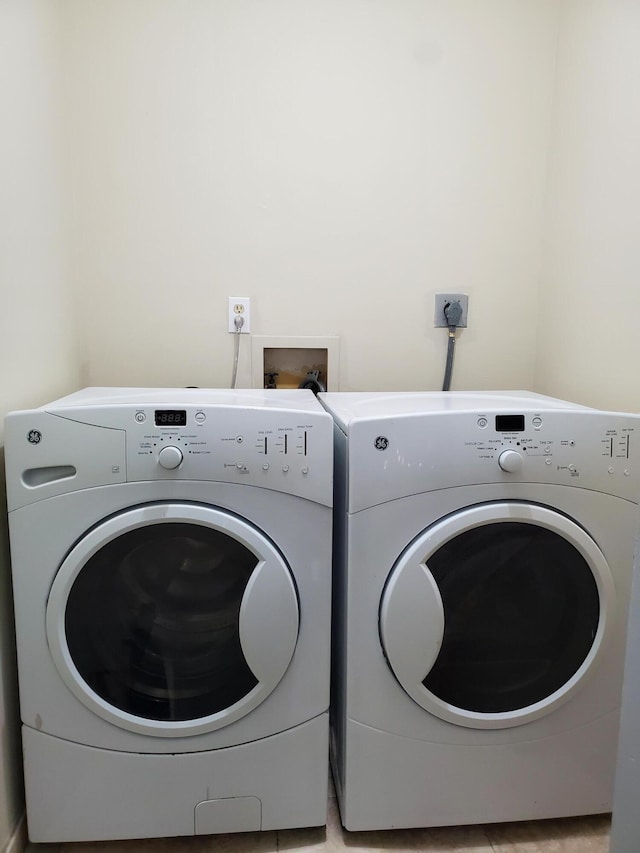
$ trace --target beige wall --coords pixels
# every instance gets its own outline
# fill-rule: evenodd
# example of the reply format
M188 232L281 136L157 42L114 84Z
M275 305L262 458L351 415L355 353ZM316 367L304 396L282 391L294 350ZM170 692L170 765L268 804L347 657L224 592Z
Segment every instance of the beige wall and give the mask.
M433 294L439 290L469 292L471 324L459 339L454 388L531 387L535 360L538 253L554 74L557 15L556 0L399 0L326 0L322 2L234 0L67 0L65 29L77 219L79 297L84 335L84 380L90 384L226 385L230 378L233 340L226 332L228 295L251 296L253 333L341 336L341 389L439 389L444 367L446 332L433 329ZM250 383L249 340L242 340L239 385Z
M635 0L566 0L562 8L557 85L553 131L554 144L548 186L549 191L540 293L540 309L536 389L598 407L640 411L640 159L640 4Z
M2 420L8 410L36 405L78 386L76 334L71 300L62 130L63 113L60 88L58 3L35 0L0 0L0 113L2 120L0 139L0 291L2 302L0 313L0 472L4 470L2 447ZM6 522L3 499L0 503L0 851L10 838L23 811L20 747ZM0 493L4 496L4 485L0 476Z
M635 44L640 12L635 0L326 0L322 3L293 0L91 0L0 0L0 114L6 118L0 138L0 281L3 304L0 313L1 412L37 404L84 384L224 385L231 374L232 340L226 332L226 296L251 295L254 334L340 335L342 389L440 387L446 334L431 328L435 291L458 290L470 293L470 328L460 335L453 388L527 387L597 405L638 410L640 290L637 225L640 61ZM1 530L0 549L0 850L22 810L5 530ZM244 338L239 381L250 381L249 341Z

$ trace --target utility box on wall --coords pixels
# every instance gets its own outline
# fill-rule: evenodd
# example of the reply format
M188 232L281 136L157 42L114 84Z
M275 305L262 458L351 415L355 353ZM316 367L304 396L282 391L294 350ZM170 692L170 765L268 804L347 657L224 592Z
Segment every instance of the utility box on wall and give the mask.
M338 372L339 362L339 340L338 336L306 337L252 336L252 387L279 388L279 389L296 388L309 379L314 379L327 390L339 390Z

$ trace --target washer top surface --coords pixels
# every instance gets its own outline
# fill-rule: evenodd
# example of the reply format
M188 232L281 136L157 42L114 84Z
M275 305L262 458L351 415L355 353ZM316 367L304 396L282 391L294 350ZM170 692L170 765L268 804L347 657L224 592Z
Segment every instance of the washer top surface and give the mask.
M40 408L49 411L53 409L102 406L163 405L175 404L201 406L224 406L248 409L281 409L316 412L321 410L312 391L304 389L280 390L270 389L220 389L198 388L155 388L89 387L49 403Z
M323 404L334 416L345 432L349 431L350 424L356 420L447 412L471 412L480 413L517 410L522 411L576 410L593 411L587 407L527 391L511 391L441 392L380 392L320 393L319 398Z

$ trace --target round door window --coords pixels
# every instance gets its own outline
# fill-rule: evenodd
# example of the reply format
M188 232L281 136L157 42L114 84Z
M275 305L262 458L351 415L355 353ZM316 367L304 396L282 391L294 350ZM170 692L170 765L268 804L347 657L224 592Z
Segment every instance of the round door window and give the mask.
M381 638L389 664L406 691L421 705L441 717L467 726L491 727L516 725L545 714L567 699L586 678L600 652L614 601L613 581L601 551L583 529L565 517L546 508L514 503L501 503L471 508L441 522L420 536L399 559L388 580L381 604Z
M265 537L241 519L210 508L187 505L154 505L123 513L93 530L74 548L60 568L53 585L47 609L47 627L52 654L65 681L82 701L102 716L127 728L172 736L214 729L246 714L269 694L287 669L296 644L298 627L298 606L294 583L282 557Z

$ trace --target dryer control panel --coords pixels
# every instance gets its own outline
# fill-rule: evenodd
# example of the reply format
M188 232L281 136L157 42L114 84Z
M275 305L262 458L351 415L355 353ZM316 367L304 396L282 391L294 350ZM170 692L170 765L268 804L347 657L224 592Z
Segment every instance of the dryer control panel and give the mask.
M501 470L510 473L518 473L530 464L527 460L542 458L546 467L554 470L562 476L579 478L582 473L603 471L603 460L608 460L606 468L608 474L629 477L631 473L631 463L635 450L635 443L632 439L636 426L636 419L632 417L622 422L606 421L590 430L591 420L584 421L584 413L579 418L571 417L566 425L561 422L568 417L564 412L558 423L552 412L545 415L479 415L476 419L477 432L465 439L464 446L479 460L495 460Z
M498 483L510 484L527 483L554 484L595 490L637 502L640 498L640 416L581 409L571 411L535 410L519 411L434 412L354 420L349 427L350 507L352 511L403 496L457 486Z

